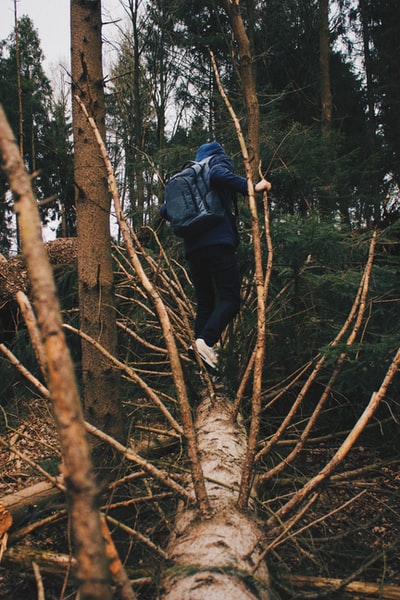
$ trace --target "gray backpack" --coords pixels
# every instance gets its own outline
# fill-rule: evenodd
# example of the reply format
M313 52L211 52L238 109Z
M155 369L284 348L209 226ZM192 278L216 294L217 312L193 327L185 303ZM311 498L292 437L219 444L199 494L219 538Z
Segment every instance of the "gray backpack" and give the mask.
M210 188L209 179L209 162L211 157L207 157L203 161L186 163L180 171L171 177L165 188L163 214L170 223L173 231L178 237L187 238L195 236L212 228L223 219L225 211L217 191Z

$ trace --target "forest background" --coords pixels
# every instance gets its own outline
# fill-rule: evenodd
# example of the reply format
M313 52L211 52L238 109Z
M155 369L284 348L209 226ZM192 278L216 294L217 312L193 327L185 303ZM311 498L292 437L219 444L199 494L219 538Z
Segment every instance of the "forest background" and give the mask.
M388 1L333 2L296 0L241 3L240 10L249 42L259 110L258 141L252 135L243 70L244 59L226 4L176 2L122 2L128 19L120 28L118 56L105 81L104 137L117 185L125 226L121 226L118 210L101 208L111 226L112 241L94 225L93 215L79 217L76 165L72 135L81 108L71 109L70 73L63 73L64 86L55 92L44 72L40 40L31 19L22 15L16 28L0 45L0 100L17 141L27 171L31 173L42 224L64 241L54 274L86 420L127 447L133 447L177 481L194 463L181 439L185 411L178 408L179 395L162 324L137 268L132 264L124 231L127 226L139 260L164 304L173 325L190 403L194 406L205 391L230 398L251 434L255 423L254 385L249 375L260 330L252 203L239 201L240 256L243 278L241 314L224 336L221 351L221 380L216 386L185 359L193 313L193 294L180 243L158 215L165 180L205 141L216 138L235 159L236 171L247 174L236 130L218 86L210 54L214 55L223 87L248 138L253 176L260 170L274 184L270 197L256 206L260 217L261 258L268 274L257 445L249 476L257 480L257 516L269 532L272 515L278 514L331 462L381 386L399 347L399 265L400 91L399 46L400 8ZM385 598L385 587L398 584L399 438L398 376L394 378L338 472L324 479L315 498L304 496L289 534L275 533L266 557L275 587L283 597L345 597L351 579L379 586L369 596ZM165 494L164 482L127 461L115 466L115 457L104 451L104 440L92 449L93 461L107 483L105 506L115 500L118 519L131 529L123 535L118 527L117 545L140 598L156 595L155 555L161 565L177 505L173 487ZM15 252L20 242L13 215L13 196L5 173L0 174L0 247L9 271L1 293L2 342L39 382L46 383L21 318L15 289L30 290ZM14 459L10 439L27 440L20 430L29 419L40 428L29 433L40 451L34 461L52 477L59 472L60 452L56 439L40 447L42 421L52 422L37 385L17 370L5 353L0 365L4 460ZM99 265L98 248L112 255L114 278L100 323L112 332L103 347L118 361L110 372L110 359L99 360L99 348L79 341L78 330L99 341L93 317L97 297L82 303L83 288L90 288L90 271ZM67 527L58 525L57 535L43 525L35 529L35 544L68 553ZM31 465L20 470L29 476L6 473L4 491L24 487L36 469ZM344 337L339 337L356 305L360 317ZM28 574L20 583L21 597L38 583ZM44 574L46 587L57 598L61 593L52 576ZM311 593L312 575L330 591ZM296 585L293 574L311 578ZM154 394L168 410L154 404ZM121 505L132 501L127 515Z

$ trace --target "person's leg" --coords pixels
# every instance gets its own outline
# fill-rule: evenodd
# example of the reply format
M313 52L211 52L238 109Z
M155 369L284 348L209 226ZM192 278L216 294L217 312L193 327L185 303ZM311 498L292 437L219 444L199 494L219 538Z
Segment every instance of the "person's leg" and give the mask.
M236 315L240 308L240 295L241 279L236 254L233 248L226 246L211 247L208 256L208 270L212 275L213 282L217 293L217 301L206 323L196 336L204 339L207 345L212 347L219 339L223 331L228 324Z
M196 299L196 312L194 328L195 338L200 337L202 331L206 325L214 309L215 303L215 295L212 277L209 267L207 253L203 250L199 250L188 257L192 282L194 286Z

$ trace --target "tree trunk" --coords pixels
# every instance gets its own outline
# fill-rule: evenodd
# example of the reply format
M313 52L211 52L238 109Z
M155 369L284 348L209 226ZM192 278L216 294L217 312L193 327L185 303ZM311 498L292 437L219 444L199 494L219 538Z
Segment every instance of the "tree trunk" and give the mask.
M232 421L232 405L223 395L211 400L207 398L202 401L197 410L196 427L203 471L207 481L207 490L212 511L211 518L200 519L198 509L181 504L175 523L174 532L167 549L168 557L166 567L162 577L160 600L181 600L186 597L192 600L206 600L217 598L233 600L269 600L271 596L268 570L263 560L257 567L264 543L262 528L251 514L238 511L236 506L242 466L246 452L247 437L244 427ZM189 478L186 487L191 488Z
M73 125L75 158L74 173L76 187L77 241L79 289L80 326L83 331L96 340L113 355L117 354L117 334L113 290L113 279L109 224L110 204L105 167L93 132L77 102L73 101ZM73 96L78 96L96 122L103 139L105 139L105 110L101 48L101 1L71 0L71 29ZM87 420L119 440L124 442L124 430L119 392L119 373L90 345L82 341L82 373L84 409ZM96 443L93 452L94 461L99 466L110 458L101 446Z
M69 580L73 579L75 582L77 575L77 567L76 560L71 556L44 550L40 550L23 546L16 546L6 550L2 560L2 567L9 569L15 569L28 572L32 572L32 563L34 562L39 566L41 573L64 580L67 573Z
M225 0L224 5L230 21L239 50L241 83L247 109L248 129L248 140L247 144L250 163L254 180L258 177L260 145L260 113L256 87L253 60L250 42L243 21L240 10L240 3Z
M366 87L365 91L368 110L368 118L367 122L368 128L369 150L372 154L375 150L376 144L376 129L375 106L374 93L373 70L373 63L370 46L371 44L369 31L367 9L365 0L359 0L359 11L362 30L363 49L364 69L365 71Z
M321 129L323 134L327 134L330 132L332 123L332 96L330 78L330 53L329 30L329 0L319 0L320 26L319 32L320 46L320 85L321 107Z
M140 45L138 29L139 8L140 2L135 0L134 5L134 10L131 10L131 19L133 35L133 51L134 55L133 74L133 84L134 119L133 142L134 146L133 151L135 177L131 184L131 200L135 195L137 199L136 214L136 218L134 221L134 227L141 227L144 223L144 209L145 201L144 197L143 162L143 133L144 115L143 106L144 102L143 93L143 89L141 85L140 60ZM136 183L136 190L133 189Z

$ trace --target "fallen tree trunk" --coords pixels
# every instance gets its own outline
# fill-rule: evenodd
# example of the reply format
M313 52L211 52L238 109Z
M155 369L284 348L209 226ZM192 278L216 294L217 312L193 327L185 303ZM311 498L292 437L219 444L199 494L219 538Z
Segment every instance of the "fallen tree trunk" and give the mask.
M76 559L69 555L54 552L45 550L41 550L24 546L15 546L6 550L2 558L1 567L9 569L16 568L21 571L25 571L30 572L34 561L39 567L42 574L51 575L64 580L67 570L74 581L77 577L77 564Z
M0 566L2 568L11 570L32 572L32 562L37 564L42 574L64 580L68 572L68 580L73 584L78 583L77 570L77 561L71 555L44 550L23 546L15 546L5 550ZM131 585L136 586L151 585L156 572L138 568L139 569L128 569L129 580Z
M8 495L4 496L0 499L0 505L9 511L12 517L13 524L17 525L29 517L31 518L33 508L38 511L44 509L55 501L63 498L64 492L55 486L55 484L49 481L42 481Z
M380 582L371 582L353 581L343 586L343 581L339 579L307 576L291 575L287 575L282 578L282 583L287 583L303 592L305 588L327 592L329 589L333 593L340 589L344 593L355 594L359 597L379 598L381 600L398 600L400 597L400 586L390 585L384 585Z
M254 566L258 562L265 544L262 527L250 513L240 512L236 507L241 477L241 470L246 450L247 435L243 427L232 421L232 405L225 396L220 395L214 399L204 398L197 410L196 428L203 472L206 478L207 491L212 511L210 518L201 518L198 510L181 502L176 519L174 530L167 549L168 556L161 581L160 600L181 600L185 598L200 600L222 598L232 600L271 600L270 581L267 566L263 560L254 573ZM186 483L188 490L192 485L189 478Z

